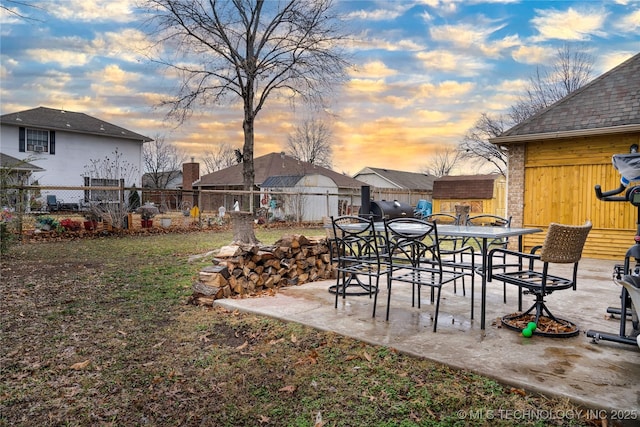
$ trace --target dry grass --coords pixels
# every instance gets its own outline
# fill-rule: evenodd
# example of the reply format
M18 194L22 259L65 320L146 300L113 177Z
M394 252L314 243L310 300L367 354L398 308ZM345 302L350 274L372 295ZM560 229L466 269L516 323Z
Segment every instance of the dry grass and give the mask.
M574 415L581 409L567 401L546 398L510 388L474 374L403 355L385 347L369 345L344 337L295 324L219 309L186 305L192 280L208 259L187 263L189 256L215 249L232 239L229 232L195 232L178 234L163 234L33 243L14 247L2 261L2 330L0 346L0 425L48 426L129 425L170 426L416 426L519 425L597 425ZM547 410L557 418L490 419L489 413ZM277 230L257 230L258 239L271 244L284 232ZM323 230L311 230L312 234L323 234ZM291 234L304 231L288 229Z

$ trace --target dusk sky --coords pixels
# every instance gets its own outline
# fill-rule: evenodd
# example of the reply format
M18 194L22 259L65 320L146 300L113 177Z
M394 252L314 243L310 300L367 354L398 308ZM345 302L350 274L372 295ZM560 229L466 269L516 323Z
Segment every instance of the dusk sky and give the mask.
M447 0L363 1L336 0L336 7L354 42L348 48L357 71L350 71L348 82L336 90L325 114L317 116L331 124L334 135L334 170L352 175L366 166L418 172L424 169L435 149L457 144L482 113L506 113L537 68L549 62L564 43L581 44L595 58L594 79L640 51L640 0L574 1ZM21 19L1 10L0 114L5 114L42 106L81 112L153 138L160 135L199 161L204 151L215 151L220 143L242 146L242 105L208 105L180 126L165 119L166 111L155 108L160 99L172 94L177 82L170 74L148 63L141 48L145 44L144 15L131 0L90 0L30 1L31 8L0 0L2 6L19 8L20 14L34 19ZM288 103L275 98L268 102L256 119L255 157L285 150L288 134L309 115L301 106L292 111ZM456 173L476 173L476 170L461 170Z

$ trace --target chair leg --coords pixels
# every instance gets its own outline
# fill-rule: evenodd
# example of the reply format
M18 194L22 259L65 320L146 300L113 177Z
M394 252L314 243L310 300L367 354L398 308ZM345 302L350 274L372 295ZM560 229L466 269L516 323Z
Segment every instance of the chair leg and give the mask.
M435 308L434 323L433 332L436 332L437 326L437 322L438 318L439 310L440 297L441 287L438 287Z
M388 279L387 292L387 300L386 317L386 321L390 320L389 319L390 308L391 292L391 278Z

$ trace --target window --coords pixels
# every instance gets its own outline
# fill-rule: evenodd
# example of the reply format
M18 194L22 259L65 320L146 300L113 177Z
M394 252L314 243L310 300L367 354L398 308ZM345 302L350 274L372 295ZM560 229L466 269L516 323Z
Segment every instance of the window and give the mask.
M43 130L30 129L26 129L26 135L27 151L40 152L49 152L49 131Z

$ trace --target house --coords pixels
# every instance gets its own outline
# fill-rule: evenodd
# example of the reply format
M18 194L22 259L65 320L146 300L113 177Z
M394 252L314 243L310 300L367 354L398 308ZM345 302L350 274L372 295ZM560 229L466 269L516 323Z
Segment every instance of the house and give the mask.
M25 161L42 169L32 173L33 180L44 186L96 186L115 185L123 178L127 187L134 185L140 187L143 167L142 146L152 139L97 118L81 113L43 107L32 109L0 116L1 153ZM78 198L84 197L80 192Z
M183 174L181 170L174 170L155 173L145 173L142 177L142 187L146 189L178 189L182 187L183 181Z
M446 176L436 179L433 184L433 213L447 213L456 214L456 206L469 206L469 215L476 215L482 213L506 217L506 178L500 174L488 174L484 175L474 175Z
M255 179L253 206L241 209L262 208L270 211L272 215L288 216L305 221L318 221L327 216L335 216L350 213L357 213L360 205L360 190L366 183L323 167L299 160L283 153L271 153L254 159ZM225 194L219 193L201 193L200 210L216 211L220 205L228 210L232 209L234 201L233 191L243 191L243 165L239 164L203 176L193 183L194 190L224 190ZM295 197L283 193L297 193Z
M551 106L489 141L508 148L508 213L513 217L512 226L518 226L547 228L549 223L582 224L588 219L592 221L593 226L583 253L587 257L622 260L628 247L634 243L638 210L628 202L604 202L597 198L593 187L600 184L603 190L616 189L620 184L620 175L612 165L612 155L629 153L632 145L640 145L640 53L631 58ZM541 243L545 233L536 233L525 238L525 246L530 247Z
M19 198L19 191L14 188L6 188L15 185L30 185L35 184L33 177L34 173L43 171L43 169L30 163L2 153L0 153L0 182L3 191L0 194L0 208L8 207L13 209L17 207ZM28 212L32 210L30 199L36 195L26 191L23 195L23 202L24 210Z
M402 171L381 168L365 167L354 175L354 178L364 182L371 186L371 193L374 198L378 200L397 200L415 206L421 199L430 201L432 197L433 185L436 177L428 174ZM397 195L394 190L399 190Z

